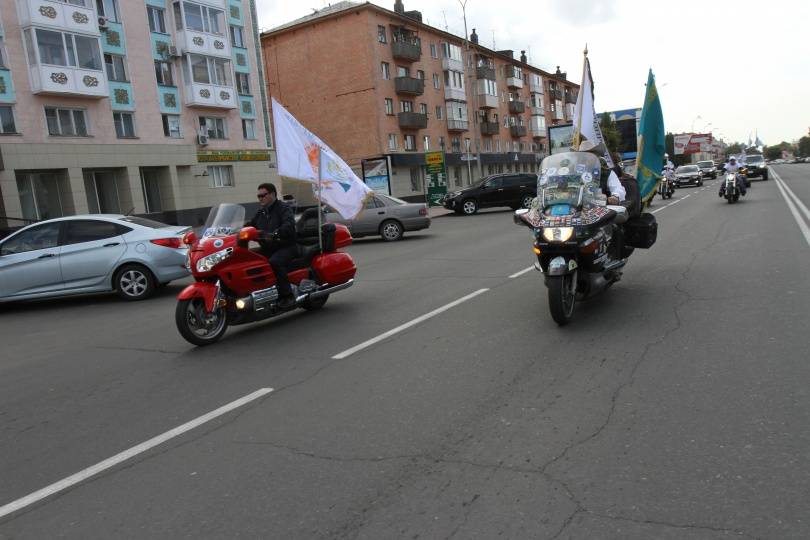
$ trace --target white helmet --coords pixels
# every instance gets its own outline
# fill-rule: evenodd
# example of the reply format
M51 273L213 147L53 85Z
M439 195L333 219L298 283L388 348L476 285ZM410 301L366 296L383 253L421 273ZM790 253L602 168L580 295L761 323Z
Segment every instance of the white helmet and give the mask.
M665 159L668 159L669 158L669 154L667 153L665 153L664 156Z

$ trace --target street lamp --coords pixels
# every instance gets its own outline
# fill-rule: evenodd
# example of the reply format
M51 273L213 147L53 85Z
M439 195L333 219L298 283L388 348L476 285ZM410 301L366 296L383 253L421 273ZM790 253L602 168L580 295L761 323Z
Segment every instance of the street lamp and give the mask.
M470 122L468 113L468 123L473 125L475 148L476 146L477 162L479 173L479 177L483 177L483 172L481 154L481 145L478 132L476 125L478 116L477 99L477 88L474 70L470 69L470 74L469 78L472 84L468 83L467 87L471 88L473 103L473 118L476 122ZM470 67L470 45L469 41L466 17L466 4L468 0L457 0L462 8L463 19L464 23L464 36L466 53L463 63L465 71ZM471 185L472 183L472 171L470 151L469 145L465 145L467 153L468 178Z
M699 120L697 119L702 119L702 116L698 115L693 119L691 126L690 132L693 133L694 133L694 127L695 121Z

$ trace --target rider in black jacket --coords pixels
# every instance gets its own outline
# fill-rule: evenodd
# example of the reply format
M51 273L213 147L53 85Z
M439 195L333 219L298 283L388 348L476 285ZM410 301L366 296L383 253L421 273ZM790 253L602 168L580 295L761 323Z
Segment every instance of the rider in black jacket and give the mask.
M260 243L264 253L268 256L270 264L276 277L280 308L286 309L293 306L295 302L287 274L289 265L297 254L295 221L292 209L277 198L277 189L272 183L263 183L257 187L257 197L259 201L260 208L252 219L246 225L255 227L262 232Z

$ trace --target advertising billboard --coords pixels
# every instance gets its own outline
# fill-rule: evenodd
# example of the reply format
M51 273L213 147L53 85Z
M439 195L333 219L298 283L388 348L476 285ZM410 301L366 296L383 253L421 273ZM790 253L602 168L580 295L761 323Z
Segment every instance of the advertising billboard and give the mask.
M682 134L674 135L674 151L675 155L690 155L700 153L710 153L712 150L713 139L711 133L705 134L691 134Z
M391 196L390 183L390 178L388 162L386 157L362 160L362 165L363 179L369 188L376 192Z
M571 151L570 150L573 144L574 130L573 124L567 124L563 125L548 126L549 153L554 154Z

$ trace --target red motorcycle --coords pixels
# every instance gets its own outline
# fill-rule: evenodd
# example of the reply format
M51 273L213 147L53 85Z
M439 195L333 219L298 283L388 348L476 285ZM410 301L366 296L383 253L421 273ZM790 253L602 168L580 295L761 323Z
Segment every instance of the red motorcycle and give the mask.
M189 246L188 265L196 281L184 289L178 296L175 318L178 331L190 343L200 346L212 344L221 338L229 325L239 325L267 319L300 307L307 310L316 310L324 306L330 294L349 288L353 285L356 267L350 255L337 250L351 245L352 239L349 229L339 224L324 224L321 228L323 251L320 247L318 232L318 209L306 210L296 224L298 255L290 266L288 275L296 302L290 309L281 309L278 305L279 298L274 274L266 256L257 248L251 249L248 244L259 240L260 234L255 227L245 227L245 209L241 205L223 204L212 209L200 238L193 232L185 234L184 241Z

